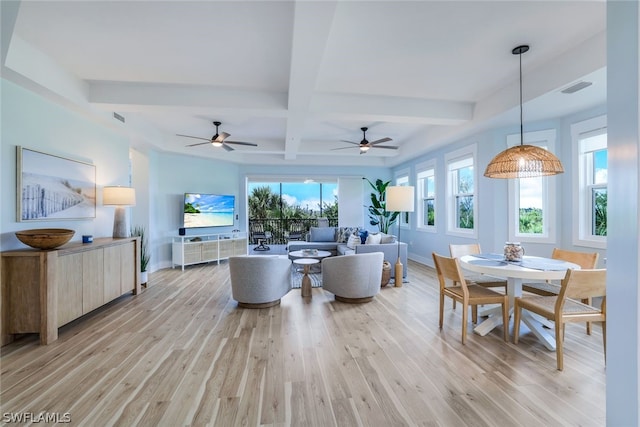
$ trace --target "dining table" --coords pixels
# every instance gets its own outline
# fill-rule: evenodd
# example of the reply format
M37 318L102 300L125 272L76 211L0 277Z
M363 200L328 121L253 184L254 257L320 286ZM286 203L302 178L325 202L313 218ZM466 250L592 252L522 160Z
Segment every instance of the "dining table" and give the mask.
M509 313L513 314L514 299L522 295L522 287L523 281L558 281L564 278L568 269L580 269L579 265L561 260L525 255L520 261L505 261L503 254L488 253L484 254L466 255L459 258L459 262L462 269L492 277L503 278L507 280L506 292L509 300ZM555 338L543 327L546 320L523 309L521 320L529 329L544 345L548 350L555 351ZM497 326L502 324L502 317L500 313L500 306L486 311L482 314L488 317L474 328L474 332L483 336L487 334Z

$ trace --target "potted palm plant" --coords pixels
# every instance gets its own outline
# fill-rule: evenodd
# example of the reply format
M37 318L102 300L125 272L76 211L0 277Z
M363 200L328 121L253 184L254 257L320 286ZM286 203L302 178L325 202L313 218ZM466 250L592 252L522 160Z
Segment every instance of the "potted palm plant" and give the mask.
M144 226L134 226L131 230L131 237L140 237L140 261L141 283L146 284L148 280L148 271L147 271L150 259L150 255L148 245L146 230Z
M375 180L375 184L366 178L362 178L368 182L374 191L370 194L371 204L368 206L370 225L379 227L380 232L387 234L390 226L394 224L398 217L399 212L386 211L386 206L385 193L387 188L391 181L384 182L380 179Z

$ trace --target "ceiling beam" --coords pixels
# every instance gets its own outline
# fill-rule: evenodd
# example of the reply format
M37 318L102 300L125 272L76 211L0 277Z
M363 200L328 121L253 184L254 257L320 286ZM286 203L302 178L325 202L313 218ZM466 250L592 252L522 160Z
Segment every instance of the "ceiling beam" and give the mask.
M325 48L331 29L337 2L316 2L296 1L295 8L293 26L288 104L289 115L287 123L285 142L285 159L295 159L300 145L302 131L304 127L304 117L309 110L319 71L324 55Z
M286 93L278 92L215 87L203 85L171 84L156 84L123 82L89 81L89 102L93 104L120 105L123 110L136 111L157 107L197 109L198 108L221 108L229 110L251 110L269 112L270 116L278 115L284 117L286 112Z
M389 121L409 123L418 123L436 125L457 125L473 119L474 103L470 102L462 102L411 98L371 95L337 94L316 94L312 100L311 111L321 116L347 118L361 120L366 117L370 121ZM358 112L357 116L353 112Z

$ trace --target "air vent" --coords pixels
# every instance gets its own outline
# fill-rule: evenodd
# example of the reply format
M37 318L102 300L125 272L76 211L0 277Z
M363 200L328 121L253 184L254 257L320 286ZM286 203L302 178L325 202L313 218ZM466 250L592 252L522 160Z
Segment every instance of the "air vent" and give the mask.
M117 120L122 121L120 122L125 123L125 118L121 115L115 112L113 112L113 117Z
M592 85L592 82L582 81L579 82L568 87L562 90L561 92L567 94L572 94L576 92Z

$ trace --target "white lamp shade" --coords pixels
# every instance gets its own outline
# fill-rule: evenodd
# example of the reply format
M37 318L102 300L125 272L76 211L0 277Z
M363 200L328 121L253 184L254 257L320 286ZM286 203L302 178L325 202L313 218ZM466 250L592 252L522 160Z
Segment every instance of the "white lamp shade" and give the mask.
M136 202L135 193L135 189L129 187L109 186L103 188L103 205L126 206L135 206Z
M393 212L414 212L414 186L391 186L386 188L386 210Z

